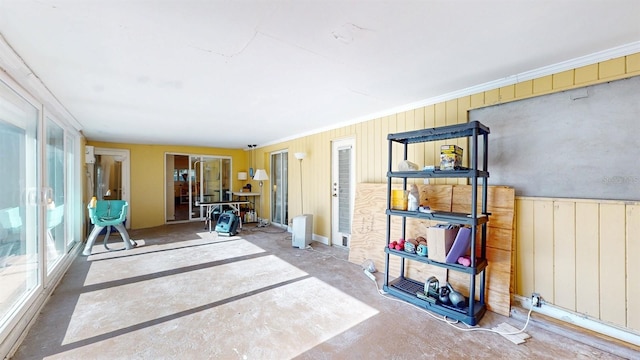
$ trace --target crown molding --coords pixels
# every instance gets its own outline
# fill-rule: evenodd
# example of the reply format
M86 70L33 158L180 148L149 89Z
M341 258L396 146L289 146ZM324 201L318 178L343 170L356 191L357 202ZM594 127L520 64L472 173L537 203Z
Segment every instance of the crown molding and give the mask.
M535 79L569 70L636 53L640 53L640 41L630 43L547 66L524 72L459 90L397 107L391 108L383 111L370 114L347 121L280 139L264 145L272 145L306 136L347 126L423 107L491 90L529 80Z
M31 69L6 40L4 36L0 32L0 68L16 83L25 91L43 105L46 111L50 112L60 120L68 124L80 132L83 128L79 121L75 118L57 98L37 75Z

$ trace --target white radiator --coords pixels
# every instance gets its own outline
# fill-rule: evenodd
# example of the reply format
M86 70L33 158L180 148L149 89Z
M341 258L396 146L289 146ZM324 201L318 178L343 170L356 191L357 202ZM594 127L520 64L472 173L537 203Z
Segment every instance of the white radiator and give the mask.
M292 246L302 249L306 248L310 244L312 240L313 218L313 214L303 214L293 218L292 233Z

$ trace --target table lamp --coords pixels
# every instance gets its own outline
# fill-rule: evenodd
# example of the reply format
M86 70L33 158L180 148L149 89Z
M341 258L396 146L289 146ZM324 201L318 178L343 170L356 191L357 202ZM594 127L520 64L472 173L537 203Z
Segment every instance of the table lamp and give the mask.
M248 179L247 172L238 172L237 176L238 180L242 181L246 181ZM244 187L244 184L241 184L240 192L242 192Z

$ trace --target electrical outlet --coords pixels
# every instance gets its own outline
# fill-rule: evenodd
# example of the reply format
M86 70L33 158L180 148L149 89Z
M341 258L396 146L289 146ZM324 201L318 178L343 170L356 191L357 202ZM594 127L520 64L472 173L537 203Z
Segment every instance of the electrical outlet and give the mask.
M532 293L531 298L531 306L534 307L541 307L542 303L542 301L540 295L537 293Z

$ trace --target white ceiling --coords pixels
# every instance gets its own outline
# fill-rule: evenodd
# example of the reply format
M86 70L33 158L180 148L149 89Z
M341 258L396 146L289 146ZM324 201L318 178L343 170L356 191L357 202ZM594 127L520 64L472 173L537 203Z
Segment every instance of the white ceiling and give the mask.
M309 0L226 0L0 0L0 32L7 42L82 126L88 140L151 144L195 145L245 149L248 144L264 145L305 134L367 119L386 111L459 90L596 53L640 40L640 1L634 0L427 0L423 1Z

